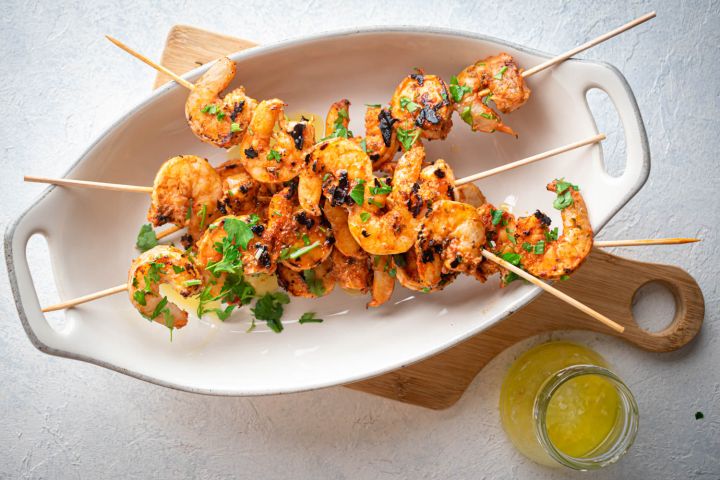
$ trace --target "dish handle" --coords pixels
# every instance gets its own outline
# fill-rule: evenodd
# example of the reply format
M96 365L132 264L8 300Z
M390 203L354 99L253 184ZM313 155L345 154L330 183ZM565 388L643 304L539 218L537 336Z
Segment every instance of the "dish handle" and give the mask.
M38 234L48 238L47 231L40 219L36 209L32 209L7 227L4 239L5 257L11 289L20 318L24 328L33 345L40 350L47 353L58 354L70 350L70 340L69 335L60 334L51 327L41 309L40 303L30 270L27 255L27 245L32 236Z
M579 88L589 115L594 117L586 98L588 91L594 88L600 89L606 93L613 105L623 126L626 149L626 160L623 174L618 177L614 177L606 173L604 177L608 189L617 191L619 196L626 197L626 201L640 189L647 179L650 169L650 151L644 123L634 95L628 83L619 70L610 64L599 62L583 62L586 68L578 69L573 78L574 85Z

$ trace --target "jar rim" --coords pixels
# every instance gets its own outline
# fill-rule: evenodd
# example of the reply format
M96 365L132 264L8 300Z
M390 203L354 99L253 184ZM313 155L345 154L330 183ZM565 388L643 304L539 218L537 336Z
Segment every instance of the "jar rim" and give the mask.
M543 383L536 395L533 407L533 416L536 438L550 456L559 463L572 469L585 471L599 469L615 462L621 458L633 444L637 434L639 423L639 409L633 394L620 378L607 368L588 364L582 364L566 367L556 372ZM555 447L549 436L547 429L546 418L547 411L550 401L557 390L567 382L575 378L587 375L596 375L601 376L611 382L619 395L622 417L616 437L611 446L601 453L585 457L576 457L566 454Z

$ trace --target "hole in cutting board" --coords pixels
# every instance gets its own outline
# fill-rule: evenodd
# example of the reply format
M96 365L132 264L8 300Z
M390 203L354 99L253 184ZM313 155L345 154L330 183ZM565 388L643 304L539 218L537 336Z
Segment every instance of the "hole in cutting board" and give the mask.
M613 103L609 97L604 91L597 88L591 88L586 95L586 100L594 118L599 132L605 133L608 137L602 142L603 158L606 172L613 177L620 177L623 173L625 169L626 156L625 133L621 122Z
M663 330L671 324L675 316L677 309L676 301L674 296L667 286L660 282L649 282L636 291L632 301L632 309L633 315L639 327L649 332L657 333Z
M59 302L60 300L56 287L54 272L52 270L52 266L47 242L45 238L42 234L34 234L29 240L26 246L26 252L28 264L33 282L41 307L51 305ZM59 333L63 333L68 326L68 321L64 311L55 311L44 314L51 328Z

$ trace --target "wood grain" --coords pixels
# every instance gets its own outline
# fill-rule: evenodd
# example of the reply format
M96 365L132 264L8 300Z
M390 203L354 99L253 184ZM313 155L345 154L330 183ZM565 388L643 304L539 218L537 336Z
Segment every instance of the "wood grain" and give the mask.
M689 343L700 330L704 317L704 299L699 286L689 274L679 267L638 262L618 257L595 248L584 265L567 281L554 284L562 291L622 324L626 332L620 335L546 293L541 294L534 302L479 334L439 354L393 372L345 386L349 388L432 409L445 409L457 402L479 371L498 354L519 341L542 333L559 330L587 330L617 336L632 345L649 351L664 352L675 350ZM188 26L176 26L171 29L162 59L163 65L180 74L224 55L254 46L252 42L214 33ZM632 316L632 301L637 291L649 282L660 282L671 291L676 301L676 314L671 324L661 332L647 332L639 327ZM159 74L154 86L164 84L168 79Z

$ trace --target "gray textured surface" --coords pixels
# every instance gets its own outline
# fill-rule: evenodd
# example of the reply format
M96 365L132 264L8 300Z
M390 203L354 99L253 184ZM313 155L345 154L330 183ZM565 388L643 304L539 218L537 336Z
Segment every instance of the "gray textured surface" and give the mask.
M687 247L658 247L620 251L629 257L681 265L699 280L706 298L706 325L696 342L681 351L663 355L648 354L596 334L557 335L578 339L610 358L636 395L641 409L641 429L636 445L623 461L591 478L720 478L720 326L716 250L718 242L718 116L720 108L720 3L658 4L646 1L531 5L525 2L430 2L391 6L369 0L352 5L341 2L180 2L151 6L138 2L2 2L0 50L7 69L0 87L6 117L0 125L2 175L0 179L3 225L31 204L44 187L21 184L22 173L60 176L85 148L114 119L146 94L155 74L145 66L122 56L101 35L117 34L152 57L158 57L170 25L186 23L262 42L354 25L393 24L437 25L477 31L557 53L655 8L660 17L582 55L611 62L626 75L637 96L649 133L653 165L647 184L602 234L603 239L679 235L702 236L705 242ZM248 399L213 398L171 391L86 364L43 355L34 349L22 331L5 276L1 277L0 370L3 386L0 395L0 478L234 478L544 478L580 475L537 467L514 451L500 429L496 405L501 378L510 362L538 338L505 352L480 374L459 404L444 412L427 411L340 388L279 397ZM655 295L641 302L642 315L655 327L672 313L672 305ZM42 266L42 249L32 248L43 301L53 300L49 268ZM612 133L616 119L600 95L592 98L601 128ZM623 145L606 145L606 156L619 158ZM696 410L704 411L705 420L695 421Z

